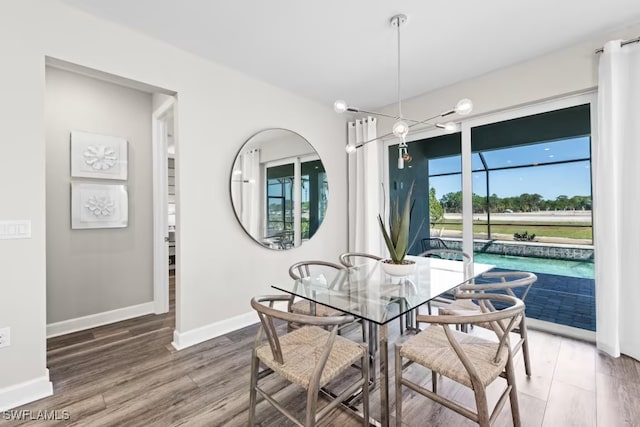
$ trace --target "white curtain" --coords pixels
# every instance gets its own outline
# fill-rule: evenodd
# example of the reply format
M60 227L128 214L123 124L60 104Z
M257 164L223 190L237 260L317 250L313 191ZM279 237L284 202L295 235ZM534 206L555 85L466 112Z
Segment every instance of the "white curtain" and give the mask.
M262 231L260 230L261 220L261 211L260 194L259 190L263 188L260 177L260 149L252 149L242 154L242 201L241 216L242 224L251 236L258 238L262 236Z
M638 266L640 262L640 45L621 46L620 39L606 43L599 65L598 116L598 138L594 141L593 152L594 208L594 234L596 269L597 342L598 348L616 357L623 353L640 360L640 308L640 276Z
M382 171L383 145L381 141L373 141L358 149L356 153L349 155L349 250L383 256L386 254L377 218L378 213L382 213L383 205ZM348 123L348 138L349 144L357 144L377 137L377 119L370 117Z

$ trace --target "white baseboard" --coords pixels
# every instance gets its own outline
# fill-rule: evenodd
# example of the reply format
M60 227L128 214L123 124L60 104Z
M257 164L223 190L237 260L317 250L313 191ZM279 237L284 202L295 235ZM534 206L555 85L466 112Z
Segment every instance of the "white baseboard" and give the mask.
M596 343L596 333L592 331L582 329L546 321L535 319L527 316L526 320L528 328L548 332L553 334L590 342Z
M181 350L208 340L259 322L259 318L254 310L234 317L217 322L185 332L174 331L174 339L171 345L178 350Z
M47 325L47 338L51 338L57 336L88 329L149 314L154 313L155 306L154 301L113 310L54 323Z
M0 412L6 411L20 406L52 395L53 391L52 383L49 379L49 372L46 368L46 374L41 377L8 387L0 389Z

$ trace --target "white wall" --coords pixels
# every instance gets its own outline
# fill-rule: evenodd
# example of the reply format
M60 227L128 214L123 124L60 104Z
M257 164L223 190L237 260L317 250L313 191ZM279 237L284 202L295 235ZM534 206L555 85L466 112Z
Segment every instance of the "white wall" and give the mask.
M285 137L267 141L258 141L255 147L250 143L247 148L251 145L252 148L260 148L260 162L262 163L289 158L307 156L316 154L314 148L308 144L305 140L296 135L290 134Z
M201 59L143 35L92 17L52 0L3 0L0 18L0 55L3 59L0 82L0 92L4 97L0 110L3 121L2 155L0 159L1 204L0 219L31 219L33 236L31 240L0 240L3 279L0 283L0 298L9 302L0 311L0 326L12 327L12 347L0 349L0 409L19 403L35 381L46 378L45 328L46 324L45 247L45 138L44 110L45 55L175 91L178 95L177 124L179 138L177 155L178 209L177 331L185 334L250 311L250 296L270 291L269 283L288 280L287 267L294 262L305 258L334 259L346 248L346 164L344 150L345 122L327 106L320 105ZM233 215L229 192L229 175L234 158L241 144L261 128L288 127L309 140L325 163L329 180L331 198L326 219L314 239L299 248L282 252L265 249L247 237ZM232 320L227 326L241 326Z
M46 180L47 300L47 323L52 323L146 303L153 302L153 232L151 127L152 99L151 94L47 66L45 114L46 136ZM70 224L70 182L126 184L128 192L128 224L127 228L72 230ZM128 177L126 181L100 180L70 177L70 133L73 129L128 139Z

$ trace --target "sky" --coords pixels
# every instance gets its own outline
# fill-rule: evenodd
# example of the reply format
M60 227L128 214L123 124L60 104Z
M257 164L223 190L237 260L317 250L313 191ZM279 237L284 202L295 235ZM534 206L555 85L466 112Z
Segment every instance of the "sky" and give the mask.
M503 197L519 196L524 193L536 193L542 195L545 200L554 200L561 195L571 197L576 195L587 196L591 194L591 178L590 161L549 165L542 165L542 163L590 158L589 138L584 137L533 145L482 152L488 167L493 168L539 164L539 166L533 167L490 171L490 193ZM439 200L445 193L461 191L461 175L430 177L430 186L436 188L436 196ZM460 156L429 160L429 175L452 172L459 172L461 168ZM473 192L479 195L487 195L485 173L473 173ZM473 153L472 166L474 170L483 169L479 154Z

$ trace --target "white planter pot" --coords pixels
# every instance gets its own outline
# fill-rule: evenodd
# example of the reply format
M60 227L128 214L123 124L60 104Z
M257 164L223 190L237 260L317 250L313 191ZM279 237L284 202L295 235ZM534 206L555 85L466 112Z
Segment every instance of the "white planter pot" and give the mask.
M401 277L409 275L413 273L416 267L416 263L413 261L405 260L403 264L394 264L390 262L384 262L389 260L380 261L383 271L389 275L397 277Z

